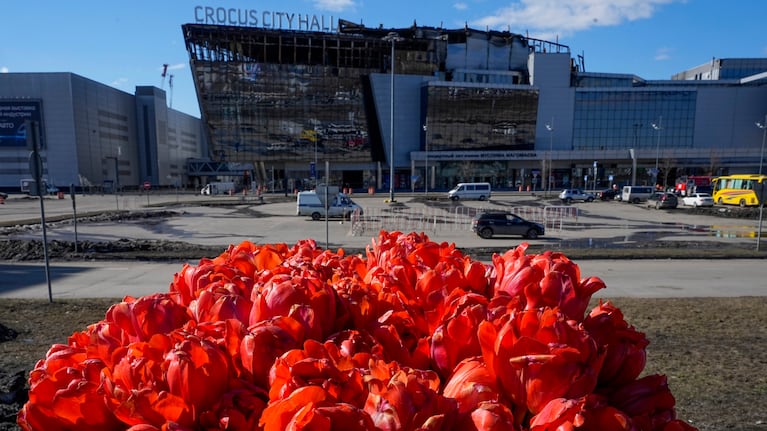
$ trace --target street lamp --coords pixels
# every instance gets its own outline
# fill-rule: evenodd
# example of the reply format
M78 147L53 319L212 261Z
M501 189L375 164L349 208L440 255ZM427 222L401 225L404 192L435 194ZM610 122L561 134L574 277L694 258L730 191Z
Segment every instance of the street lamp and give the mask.
M425 185L424 190L425 194L428 194L429 171L428 162L428 152L429 148L428 135L428 128L425 123L423 126L424 135L425 149L425 170L424 175Z
M551 190L552 166L553 137L554 125L554 119L552 116L551 122L544 125L549 132L550 138L550 145L548 157L548 162L549 168L548 166L547 189L547 198Z
M382 39L391 42L391 69L390 73L391 77L390 82L390 176L389 181L390 185L389 196L389 202L391 203L395 202L394 191L394 95L395 61L395 43L404 39L395 32L390 32Z
M767 114L765 114L765 119L764 123L758 122L755 123L757 127L763 130L763 136L760 155L759 166L759 175L761 175L763 171L762 171L764 155L765 143L765 138L767 138Z
M659 171L659 165L658 167L659 159L659 151L661 135L662 125L662 116L659 116L659 120L657 124L652 122L651 127L658 132L657 134L656 155L654 175L654 187L657 186L657 178Z

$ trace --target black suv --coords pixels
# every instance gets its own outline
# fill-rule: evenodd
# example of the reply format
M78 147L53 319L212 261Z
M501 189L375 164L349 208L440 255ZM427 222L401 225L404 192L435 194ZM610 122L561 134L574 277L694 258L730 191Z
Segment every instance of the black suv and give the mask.
M506 212L485 212L474 217L472 221L472 229L476 234L485 239L493 237L495 235L520 235L526 238L534 239L545 234L545 229L543 225L535 222L528 221L512 213Z

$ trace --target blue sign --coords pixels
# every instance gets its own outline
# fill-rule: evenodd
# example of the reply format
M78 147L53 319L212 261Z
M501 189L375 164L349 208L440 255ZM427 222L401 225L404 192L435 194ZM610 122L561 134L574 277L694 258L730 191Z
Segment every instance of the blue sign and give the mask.
M310 162L310 178L315 179L316 179L316 166L314 162Z
M0 100L0 147L26 147L27 143L26 139L27 133L25 123L26 120L41 122L41 101L37 100ZM43 127L41 123L40 129L39 144L39 149L44 147Z

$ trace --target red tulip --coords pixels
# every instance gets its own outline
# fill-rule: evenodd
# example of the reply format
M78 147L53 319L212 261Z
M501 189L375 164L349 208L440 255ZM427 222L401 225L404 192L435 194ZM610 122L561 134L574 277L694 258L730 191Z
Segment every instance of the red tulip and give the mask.
M166 334L183 326L191 317L186 307L179 305L172 300L169 294L158 293L136 299L128 297L122 302L114 305L107 311L105 319L107 323L116 325L122 330L122 344L127 344L138 341L146 341L155 334Z
M619 386L627 383L637 378L644 369L646 361L646 347L649 342L643 333L637 331L624 320L623 315L619 309L610 303L604 303L600 302L599 306L595 307L583 322L583 327L605 351L605 359L599 375L599 386Z
M614 407L608 405L605 399L595 395L588 395L577 399L569 399L559 398L549 401L539 413L530 420L530 431L566 430L601 431L640 431L627 415Z
M471 411L468 417L460 420L457 424L456 429L467 431L516 431L520 429L516 424L512 412L505 404L498 402L485 401L479 403L475 409Z
M453 244L431 242L425 234L381 231L363 256L319 249L314 240L303 240L290 247L284 244L256 245L248 241L227 247L218 257L201 259L198 265L185 265L174 277L168 293L128 298L110 308L104 319L69 337L67 344L54 345L30 374L30 399L17 416L23 430L126 429L132 431L255 430L459 430L478 431L523 430L632 430L688 431L694 428L675 418L674 402L663 375L637 378L644 369L646 337L625 322L619 309L606 302L583 316L593 293L606 286L596 277L581 279L579 267L556 251L526 256L527 243L493 258L492 266L465 257Z
M364 405L367 393L361 372L358 368L338 368L338 362L344 363L337 354L338 350L331 346L327 346L312 340L307 340L304 344L304 350L295 349L287 352L276 360L270 372L269 381L270 385L269 394L270 400L275 400L288 398L292 392L306 386L321 386L335 402L345 403L360 407Z
M533 256L523 255L527 245L508 252L501 256L495 255L493 259L494 268L498 275L495 288L496 293L503 292L511 296L519 296L523 297L526 307L532 309L543 307L558 307L567 318L577 321L581 321L594 292L606 286L599 278L593 277L581 281L579 267L561 253L547 252Z
M268 395L264 390L241 380L236 381L230 381L232 388L222 396L220 400L208 411L202 413L199 422L199 429L216 430L259 430L259 421L268 401Z
M330 335L335 326L336 312L336 297L334 291L314 274L308 271L302 273L288 274L277 274L270 278L267 283L254 292L252 309L250 313L249 321L250 325L279 316L290 316L302 323L305 327L306 337L321 340Z
M485 360L496 376L504 392L515 404L526 407L532 414L536 414L550 400L561 397L578 397L590 393L595 387L602 358L598 354L596 344L586 333L575 328L555 309L527 310L517 313L497 332L488 321L480 324L480 342Z
M431 356L434 367L444 379L450 375L456 365L464 358L481 355L481 350L477 334L479 325L483 321L487 319L487 299L477 294L467 294L459 290L455 290L448 307L445 311L442 323L432 332L431 341Z
M17 416L17 423L23 430L66 430L70 429L98 431L107 428L115 429L119 427L119 423L104 401L104 397L100 390L100 373L104 365L100 360L86 360L81 362L76 359L80 354L75 352L65 353L68 349L56 349L56 352L48 352L52 360L50 369L44 361L38 364L31 374L29 399ZM69 365L64 365L65 356L73 361Z
M148 342L138 342L119 349L115 356L120 358L113 367L104 369L102 382L104 387L106 402L117 417L124 423L129 425L150 424L159 427L168 422L180 422L190 424L193 420L193 412L185 400L169 392L165 374L165 356L174 347L170 335L154 335Z
M197 322L210 322L221 321L229 319L235 319L247 323L252 303L249 298L236 294L225 291L215 291L205 290L200 292L198 298L192 301L189 305L189 311Z
M210 408L227 390L229 372L227 359L222 350L209 341L195 336L179 334L181 336L176 345L166 356L165 365L167 372L167 380L169 392L181 398L192 407L195 415Z
M443 425L452 423L457 416L457 407L455 401L440 395L436 391L439 380L435 373L410 369L399 369L391 367L393 373L387 382L379 381L371 381L371 389L364 409L371 417L377 429L388 430L400 430L439 429Z
M675 420L675 400L668 387L665 375L655 375L649 375L629 383L609 394L610 404L625 412L644 430L661 430L665 424Z
M240 355L243 366L251 374L253 383L263 388L268 388L269 371L277 358L287 351L301 346L301 341L304 337L303 326L294 319L287 317L277 317L267 321L260 322L249 329L249 333L243 337L240 347Z
M495 378L487 369L485 364L480 357L472 357L464 360L456 366L450 378L445 384L442 393L445 397L455 399L457 403L458 412L464 415L477 409L481 403L488 402L498 402L501 398Z

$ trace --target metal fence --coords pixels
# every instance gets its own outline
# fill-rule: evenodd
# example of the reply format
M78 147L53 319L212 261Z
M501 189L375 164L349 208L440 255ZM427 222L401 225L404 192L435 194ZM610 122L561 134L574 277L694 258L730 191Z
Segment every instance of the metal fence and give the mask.
M365 209L363 214L356 213L352 214L349 235L361 236L379 232L380 230L410 232L411 231L428 232L471 231L472 218L479 213L492 210L487 208L462 207L448 208L424 208L420 209L400 208L373 208ZM508 211L512 212L525 219L543 224L547 230L563 230L569 225L577 223L578 208L571 206L547 206L541 207L521 206L509 208Z

